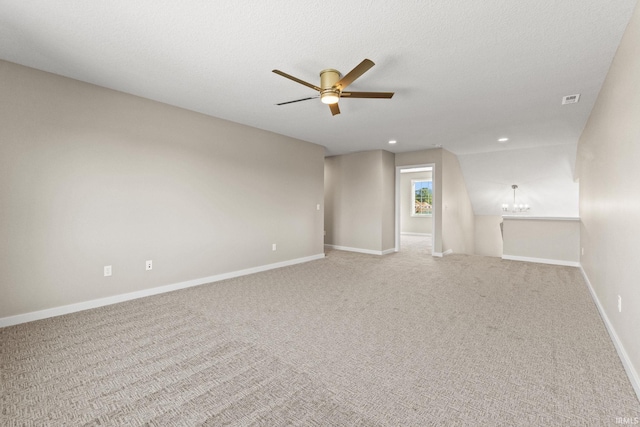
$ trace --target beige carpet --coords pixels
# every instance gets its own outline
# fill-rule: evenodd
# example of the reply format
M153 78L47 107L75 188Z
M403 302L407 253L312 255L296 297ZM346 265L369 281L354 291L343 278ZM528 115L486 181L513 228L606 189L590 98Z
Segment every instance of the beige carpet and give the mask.
M218 425L383 426L577 426L616 425L616 417L640 417L640 407L578 269L517 262L476 256L453 255L440 259L431 258L420 238L405 238L402 252L382 257L330 250L323 260L60 317L0 329L0 426L86 425L169 426Z

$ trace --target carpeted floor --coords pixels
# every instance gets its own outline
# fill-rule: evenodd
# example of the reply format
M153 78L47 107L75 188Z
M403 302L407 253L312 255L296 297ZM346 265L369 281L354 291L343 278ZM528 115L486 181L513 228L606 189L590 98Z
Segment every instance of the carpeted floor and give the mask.
M477 256L453 255L440 259L429 257L428 246L418 238L406 236L401 252L382 257L330 250L322 260L64 316L0 329L0 426L144 425L157 426L229 425L380 426L580 426L616 425L617 417L640 418L640 406L578 269L517 262Z

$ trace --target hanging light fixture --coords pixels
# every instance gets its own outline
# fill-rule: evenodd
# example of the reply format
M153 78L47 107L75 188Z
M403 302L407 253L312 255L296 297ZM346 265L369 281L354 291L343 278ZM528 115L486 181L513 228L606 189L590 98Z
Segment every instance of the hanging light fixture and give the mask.
M531 207L527 204L516 204L516 190L518 186L514 184L512 185L513 193L513 203L511 208L508 203L503 204L502 207L503 212L520 213L527 212Z

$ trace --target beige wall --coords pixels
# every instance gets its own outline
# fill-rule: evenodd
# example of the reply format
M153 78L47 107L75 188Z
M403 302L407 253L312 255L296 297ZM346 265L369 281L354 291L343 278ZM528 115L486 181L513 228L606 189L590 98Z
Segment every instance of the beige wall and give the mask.
M454 154L446 150L442 150L442 242L444 253L451 250L455 253L474 254L475 250L474 243L474 235L475 217L458 159Z
M16 65L0 60L0 241L0 318L285 261L323 254L323 147ZM113 265L113 277L102 277L104 265ZM152 271L146 272L143 264L150 259L155 263ZM277 251L272 252L271 243L277 243Z
M434 208L432 238L434 254L443 254L443 241L448 242L445 251L474 254L474 229L475 219L460 167L455 155L443 149L432 149L423 151L393 154L380 150L361 152L325 158L325 244L377 253L393 249L395 237L395 188L391 190L393 167L392 158L397 167L434 164L433 178L434 186ZM363 213L363 206L367 206L368 212Z
M479 255L497 257L501 257L503 253L503 241L500 228L500 224L502 221L502 216L498 215L476 215L475 220L474 232L475 238L475 254Z
M432 216L427 217L412 216L413 211L412 200L412 180L428 180L432 178L432 171L426 171L424 172L413 172L400 174L400 229L401 233L431 234L432 230Z
M580 181L580 215L582 220L581 241L584 251L581 261L584 271L619 342L619 350L627 357L626 368L635 379L636 392L640 395L640 269L638 249L640 234L640 109L640 6L637 6L622 40L578 145L577 174ZM618 312L618 295L622 300L622 312Z
M325 228L326 232L325 243L334 246L378 253L393 249L395 241L394 234L394 198L395 186L393 154L382 150L375 150L325 158Z
M503 258L508 259L518 259L553 264L577 266L579 262L580 246L580 224L578 219L553 219L549 218L541 219L523 217L515 219L504 218L503 229L504 227Z
M430 164L434 165L433 177L434 193L434 208L432 238L434 254L443 254L443 241L447 238L447 250L459 253L474 254L474 227L475 219L460 167L455 155L443 149L432 149L423 151L392 154L382 150L369 151L325 158L325 216L326 244L346 248L377 252L383 252L393 248L395 239L395 188L391 190L393 167L392 158L396 167L415 166ZM364 205L370 206L370 212L362 214ZM446 210L442 205L446 199ZM446 233L442 228L446 222ZM447 171L442 172L446 165Z
M382 193L381 202L382 218L381 222L382 232L382 251L390 251L395 249L395 159L395 154L386 151L382 151L381 174L381 185Z

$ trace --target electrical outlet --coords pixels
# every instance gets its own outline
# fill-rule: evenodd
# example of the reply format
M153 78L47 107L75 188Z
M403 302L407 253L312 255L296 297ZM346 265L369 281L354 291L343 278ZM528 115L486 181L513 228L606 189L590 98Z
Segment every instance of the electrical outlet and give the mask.
M276 243L273 243L272 246L272 251L276 251L277 250L277 246Z
M622 302L621 297L622 296L618 295L618 310L621 314L622 308Z
M110 265L108 266L104 266L104 275L105 277L112 276L112 266Z
M148 272L148 270L152 270L153 266L152 265L152 260L147 260L145 264L145 268Z
M320 210L320 206L322 205L318 204L316 206L316 210L320 211L318 210Z
M581 255L584 255L584 247L582 247L581 250Z

